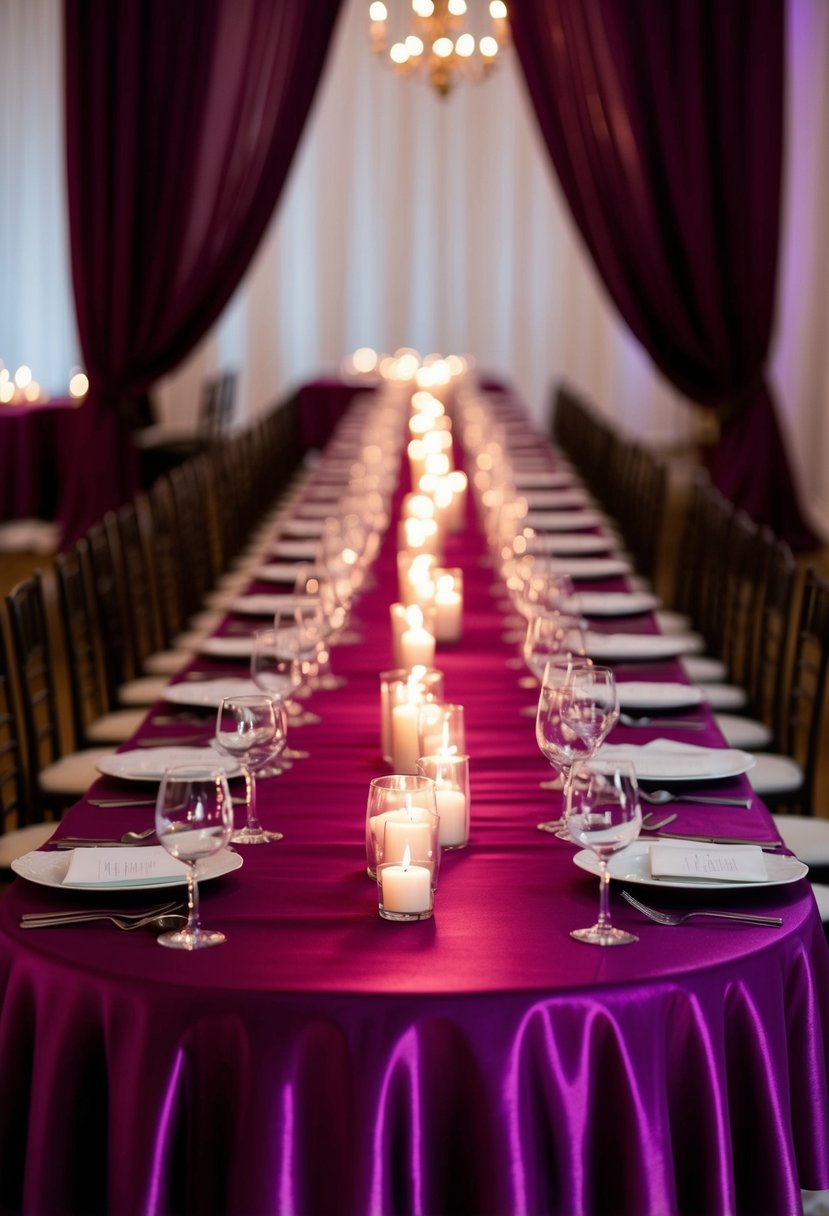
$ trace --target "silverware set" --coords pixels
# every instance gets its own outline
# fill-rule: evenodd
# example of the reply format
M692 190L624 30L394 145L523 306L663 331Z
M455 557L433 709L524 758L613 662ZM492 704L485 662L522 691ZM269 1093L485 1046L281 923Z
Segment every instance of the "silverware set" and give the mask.
M76 910L60 913L24 913L20 921L20 927L26 929L42 928L89 923L102 920L111 922L120 929L128 931L140 928L156 928L163 930L179 927L186 919L183 913L184 904L176 901L169 902L137 912L125 912L119 909L108 909Z

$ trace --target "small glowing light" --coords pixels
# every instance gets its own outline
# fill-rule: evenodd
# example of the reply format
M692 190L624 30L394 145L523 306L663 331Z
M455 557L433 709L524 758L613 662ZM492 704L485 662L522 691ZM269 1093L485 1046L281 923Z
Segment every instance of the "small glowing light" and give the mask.
M411 379L415 376L419 365L419 357L413 352L407 352L400 355L397 360L397 373L400 379L406 380Z
M13 382L10 380L0 381L0 401L7 404L13 400L15 390Z
M77 371L71 377L69 383L69 393L74 398L80 398L86 395L89 385L88 377L81 371Z
M405 45L410 57L414 58L422 54L424 49L424 45L421 39L415 35L409 35L405 40Z
M449 0L447 7L450 14L454 16L462 16L466 14L467 10L467 5L465 0Z
M360 348L353 353L352 362L354 367L357 372L365 374L370 372L376 369L378 362L378 353L371 348Z
M412 8L416 16L426 18L431 17L434 12L434 5L433 0L412 0Z
M466 369L466 362L462 357L455 355L451 355L446 358L446 363L449 369L450 375L453 377L461 375Z
M26 386L24 390L24 396L26 400L31 403L34 403L38 401L40 397L40 387L37 381L32 378Z
M481 38L479 44L480 53L486 58L494 58L498 52L498 43L494 37L488 35Z
M506 4L501 0L491 0L489 7L490 16L496 20L504 20L507 16L507 11Z
M390 49L389 53L390 57L394 63L402 65L408 61L409 57L408 51L403 43L397 41Z
M380 0L373 0L369 9L369 16L371 21L376 22L384 22L388 15L386 5Z
M469 58L474 54L475 48L475 41L474 37L471 33L467 32L458 37L455 44L455 50L458 55L463 58Z
M21 365L14 374L14 381L17 387L22 390L32 381L32 373L30 368L26 365Z
M446 58L451 55L454 48L451 39L445 36L441 36L432 45L432 50L435 55L440 58Z

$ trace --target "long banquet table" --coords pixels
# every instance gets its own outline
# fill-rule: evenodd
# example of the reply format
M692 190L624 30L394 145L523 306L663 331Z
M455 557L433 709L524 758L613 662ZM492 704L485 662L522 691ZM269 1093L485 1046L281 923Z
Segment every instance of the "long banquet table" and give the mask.
M17 879L0 903L0 1209L33 1213L81 1212L389 1213L793 1213L800 1210L800 1187L829 1187L829 1114L826 1045L829 1040L829 954L808 882L718 895L719 905L780 914L782 929L697 921L676 929L650 924L612 892L613 920L639 935L638 945L602 950L573 941L568 930L595 920L598 882L573 864L574 846L536 831L537 822L558 812L558 796L539 787L551 772L537 748L505 604L470 500L466 531L451 538L446 561L465 571L464 631L461 643L437 648L448 697L465 705L472 786L472 831L468 849L443 854L434 919L405 925L382 921L365 867L364 814L369 780L388 770L381 757L378 673L392 666L388 608L395 595L395 526L391 527L352 620L362 640L334 650L334 667L347 686L313 694L322 723L295 730L292 741L312 754L281 776L259 782L263 824L284 831L281 843L245 849L242 869L201 885L203 922L226 932L227 945L189 955L159 948L152 935L98 924L33 932L19 929L20 913L88 903L90 898ZM774 829L756 798L747 810L686 806L681 828L763 839ZM151 824L152 808L102 809L83 800L68 812L57 834L110 834ZM336 435L293 510L325 494L327 470L342 458ZM512 437L545 448L507 399ZM639 742L670 731L618 727L611 740ZM145 790L103 777L92 790L99 797ZM193 668L243 673L243 665L195 655ZM695 742L719 742L713 720L703 706ZM646 665L648 677L682 678L673 660ZM697 905L698 893L659 893L672 907ZM746 777L712 784L751 797ZM147 719L143 736L185 733ZM626 619L625 629L654 631L652 616ZM241 618L228 617L219 630L234 637ZM581 585L620 590L623 579Z

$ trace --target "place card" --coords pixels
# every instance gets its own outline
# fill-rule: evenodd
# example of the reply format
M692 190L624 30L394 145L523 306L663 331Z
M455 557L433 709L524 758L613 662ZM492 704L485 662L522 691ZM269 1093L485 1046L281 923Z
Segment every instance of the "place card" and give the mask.
M650 871L653 878L666 878L706 882L764 882L768 880L768 874L762 849L758 846L741 846L733 848L687 848L653 843L650 848Z
M161 845L155 846L122 847L114 848L105 847L77 849L72 852L63 885L75 887L88 887L120 885L126 886L154 884L168 884L186 879L187 865L172 857Z

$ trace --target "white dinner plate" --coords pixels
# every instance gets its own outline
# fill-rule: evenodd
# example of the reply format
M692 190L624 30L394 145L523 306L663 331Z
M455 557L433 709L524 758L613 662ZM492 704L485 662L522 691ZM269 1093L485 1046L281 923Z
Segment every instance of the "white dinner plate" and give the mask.
M234 614L273 617L278 608L284 608L295 607L298 602L307 602L309 597L290 594L266 593L236 596L227 606L228 610Z
M253 572L253 578L263 581L290 585L294 585L299 569L298 563L280 562L271 562L256 568ZM316 572L316 568L312 565L306 573Z
M528 545L531 552L549 554L553 556L590 555L606 553L614 548L615 542L613 538L605 534L575 533L571 534L551 532L553 533L537 533L529 540ZM526 518L528 526L532 527L530 514Z
M170 703L205 708L217 708L223 697L261 695L262 691L252 679L238 678L221 679L198 681L183 681L167 686L164 691L163 699Z
M536 528L543 532L578 532L584 529L600 527L607 524L607 518L600 512L591 508L542 512L529 511L525 520L528 526ZM543 522L535 522L542 518Z
M669 710L693 707L702 704L705 700L705 695L702 689L696 686L675 682L639 681L617 681L620 708L624 710L630 709L653 710Z
M283 536L301 538L318 538L322 536L323 525L322 521L308 519L294 518L283 522L280 529Z
M228 777L237 776L241 770L236 760L222 755L210 746L192 747L161 746L127 750L102 757L95 766L105 775L132 781L160 781L168 768L187 765L200 766L204 765L224 769Z
M585 639L585 648L589 656L595 661L631 660L636 661L663 660L697 652L704 644L697 635L675 635L616 633L604 634L588 630Z
M309 520L319 521L323 521L328 517L336 513L336 500L325 500L323 501L305 501L298 505L297 510L302 518Z
M12 861L11 867L16 874L36 884L64 890L81 891L86 895L102 892L118 892L126 894L141 890L158 890L171 887L186 886L186 875L168 880L149 883L121 883L86 885L67 884L63 882L71 861L73 850L30 852ZM199 883L233 872L242 866L243 858L238 852L224 849L210 857L200 860L197 865L196 876Z
M277 541L271 550L272 556L277 557L298 560L312 560L317 557L318 549L317 544L302 540L285 539Z
M517 489L528 490L548 490L555 487L568 487L573 484L574 476L572 472L566 469L554 470L549 469L535 470L525 470L517 469L514 474L514 482Z
M572 602L572 609L586 616L607 617L638 615L654 611L660 607L661 601L658 596L645 592L586 592L579 592Z
M603 744L591 765L603 771L620 759L629 760L634 766L639 781L676 782L717 780L737 776L748 772L757 762L757 757L741 749L707 747L661 738L642 745L620 744Z
M649 841L638 840L611 857L608 866L611 878L628 883L663 888L678 888L692 890L743 890L747 888L784 885L798 881L807 875L809 867L795 857L768 853L763 853L768 877L766 881L752 882L692 881L668 878L653 878L650 872ZM577 853L572 860L582 869L598 877L600 871L597 857L592 851L586 849ZM718 846L672 840L670 844L697 848L714 849Z
M250 658L253 649L254 639L252 634L245 636L218 636L205 638L199 643L198 651L201 655L214 657L231 658Z
M559 569L570 576L574 581L587 580L599 580L624 576L631 572L630 564L624 558L610 557L556 557L552 567Z

